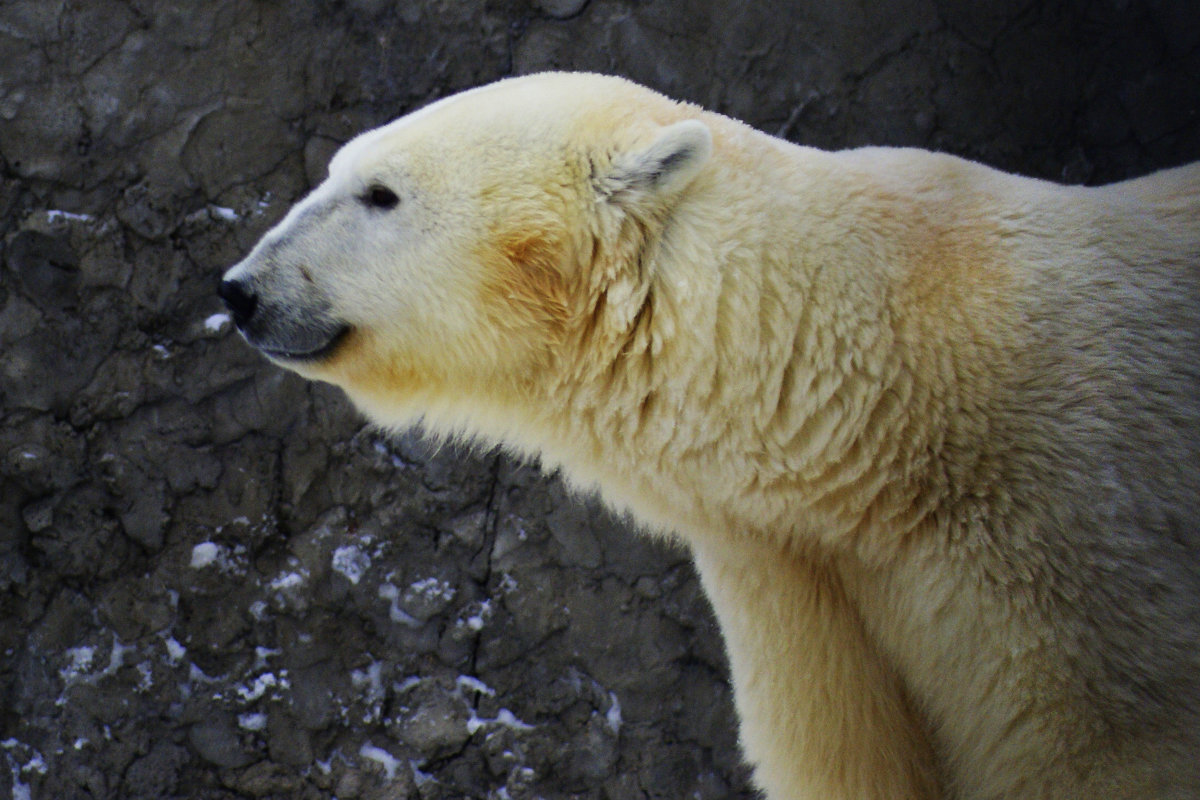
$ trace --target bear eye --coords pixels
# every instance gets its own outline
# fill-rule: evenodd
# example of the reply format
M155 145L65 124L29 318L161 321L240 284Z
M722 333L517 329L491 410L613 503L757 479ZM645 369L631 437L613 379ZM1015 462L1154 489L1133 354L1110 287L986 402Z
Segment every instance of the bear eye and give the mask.
M362 202L367 206L386 210L395 207L399 202L399 198L397 194L385 186L377 184L370 187L361 198Z

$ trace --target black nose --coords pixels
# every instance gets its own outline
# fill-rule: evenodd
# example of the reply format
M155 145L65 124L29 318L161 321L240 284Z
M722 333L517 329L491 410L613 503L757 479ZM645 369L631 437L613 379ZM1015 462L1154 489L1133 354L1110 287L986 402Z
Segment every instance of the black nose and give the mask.
M219 285L218 293L232 314L235 324L240 328L244 326L253 315L257 305L257 296L242 283L236 280L223 280Z

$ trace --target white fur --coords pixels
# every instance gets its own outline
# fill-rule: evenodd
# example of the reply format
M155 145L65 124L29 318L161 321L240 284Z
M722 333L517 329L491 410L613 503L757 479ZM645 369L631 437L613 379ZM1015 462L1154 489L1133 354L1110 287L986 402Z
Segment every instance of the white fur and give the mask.
M834 154L798 147L615 78L550 74L507 81L447 100L353 141L332 162L329 178L231 276L255 281L265 301L294 292L303 265L320 313L353 331L327 359L286 365L340 386L378 423L483 437L542 458L647 526L688 542L727 639L745 750L770 798L1187 798L1200 788L1200 357L1200 166L1102 188L1059 187L919 150L868 149ZM373 182L384 182L403 198L399 208L379 214L352 200Z

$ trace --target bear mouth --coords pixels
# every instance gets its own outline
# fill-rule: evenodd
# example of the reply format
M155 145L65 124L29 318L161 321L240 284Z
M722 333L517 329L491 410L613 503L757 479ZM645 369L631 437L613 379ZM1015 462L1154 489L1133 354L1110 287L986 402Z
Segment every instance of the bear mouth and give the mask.
M313 347L300 349L260 343L255 345L263 354L274 360L281 361L308 363L319 361L328 358L341 344L352 330L351 325L342 325L332 332L327 340Z

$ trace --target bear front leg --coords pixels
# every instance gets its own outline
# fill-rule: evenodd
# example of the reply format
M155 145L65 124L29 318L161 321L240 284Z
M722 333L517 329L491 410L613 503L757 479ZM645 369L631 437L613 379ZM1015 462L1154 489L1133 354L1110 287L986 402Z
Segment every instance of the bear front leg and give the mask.
M748 536L692 541L697 568L721 627L729 654L743 749L755 769L755 780L771 800L934 800L943 796L936 778L932 748L906 698L897 676L869 641L835 571Z

